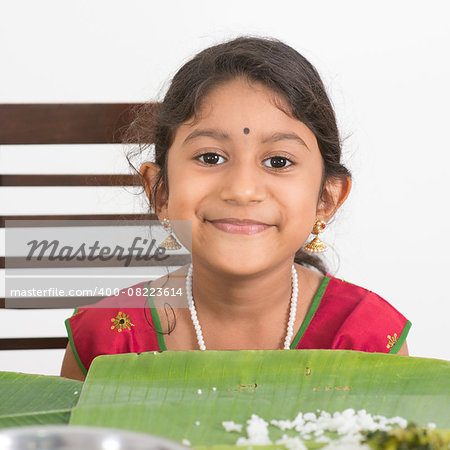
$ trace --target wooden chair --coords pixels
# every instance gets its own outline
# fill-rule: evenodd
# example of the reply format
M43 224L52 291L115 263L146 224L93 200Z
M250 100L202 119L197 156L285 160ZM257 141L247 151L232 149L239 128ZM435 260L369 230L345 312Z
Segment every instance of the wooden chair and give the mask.
M106 103L104 104L0 104L0 145L73 144L109 144L121 142L121 131L127 127L132 119L131 110L139 104L122 103L122 104ZM0 186L18 187L23 186L50 186L56 188L63 186L134 186L139 184L138 176L127 174L76 174L72 175L60 174L42 174L12 175L0 174ZM59 349L67 347L68 339L65 335L60 337L41 337L7 338L0 339L0 350L45 349ZM0 227L4 229L6 220L13 219L33 220L40 219L94 219L101 220L124 219L130 220L143 219L156 219L156 215L140 214L106 214L88 215L20 215L0 217ZM183 255L171 255L171 265L182 265L188 262ZM102 297L77 298L80 305L95 302ZM0 268L5 269L5 257L0 257ZM5 298L0 298L0 308L5 308ZM62 301L68 297L53 300L61 300L61 308L67 308Z

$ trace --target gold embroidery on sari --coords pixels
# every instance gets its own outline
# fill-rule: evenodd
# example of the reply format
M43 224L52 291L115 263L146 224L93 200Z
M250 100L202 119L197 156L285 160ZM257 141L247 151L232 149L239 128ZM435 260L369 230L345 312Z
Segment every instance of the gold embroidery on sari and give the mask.
M126 314L122 312L119 312L117 316L115 318L111 318L111 322L113 322L113 325L111 326L111 330L115 329L119 332L121 332L124 330L130 330L132 325L133 327L134 325L130 320L129 315Z
M389 341L385 348L389 349L392 348L397 342L398 338L397 337L397 333L393 333L395 334L391 337L391 335L387 335L387 337Z

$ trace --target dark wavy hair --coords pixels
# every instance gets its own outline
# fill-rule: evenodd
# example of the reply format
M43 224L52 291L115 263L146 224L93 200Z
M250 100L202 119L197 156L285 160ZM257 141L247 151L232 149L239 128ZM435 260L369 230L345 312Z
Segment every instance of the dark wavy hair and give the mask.
M168 152L179 126L190 119L196 119L202 101L213 88L237 77L244 77L251 81L261 83L285 100L290 109L287 113L304 123L315 135L324 163L324 167L319 197L323 202L328 202L323 188L327 180L351 177L351 173L341 162L341 142L334 112L322 81L317 71L309 61L294 49L279 40L272 38L243 36L208 48L200 52L180 68L173 78L162 102L145 104L135 111L135 118L126 133L126 141L139 143L139 148L131 151L127 156L129 162L135 171L139 172L130 161L135 152L140 153L154 142L155 162L161 169L159 176L151 193L149 208L152 204L156 206L157 191L162 181L169 193L167 170ZM328 271L325 263L319 256L306 253L302 248L295 253L294 261L298 264L312 266L324 274ZM141 179L142 185L145 186L145 181Z

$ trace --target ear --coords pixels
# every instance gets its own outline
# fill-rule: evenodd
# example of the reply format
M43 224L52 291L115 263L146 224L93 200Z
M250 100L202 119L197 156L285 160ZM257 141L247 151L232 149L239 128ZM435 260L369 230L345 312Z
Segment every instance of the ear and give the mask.
M331 178L326 181L323 190L321 198L319 201L317 209L317 217L328 223L335 214L339 208L346 200L351 190L352 185L352 181L351 177L347 177L343 178Z
M158 176L161 170L159 166L152 162L144 162L141 166L139 170L141 176L144 184L146 195L150 198L150 202L158 217L161 221L163 217L167 217L168 197L166 187L164 181L160 180L157 191L156 200L156 205L153 204L153 192L156 187Z

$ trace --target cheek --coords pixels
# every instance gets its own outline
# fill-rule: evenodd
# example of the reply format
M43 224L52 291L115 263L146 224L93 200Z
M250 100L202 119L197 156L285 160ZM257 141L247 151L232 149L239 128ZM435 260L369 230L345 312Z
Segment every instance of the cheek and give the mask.
M190 181L178 158L176 156L173 149L169 149L169 154L167 162L168 166L168 181L169 187L168 210L170 218L182 220L185 216L185 211L186 207L190 202L191 190L193 185Z
M290 203L286 205L286 220L285 225L291 234L295 235L302 236L306 239L310 233L316 219L316 197L312 191L309 196L307 191L302 191L301 196L300 194L296 197L291 199Z
M169 187L170 185L168 208L169 216L181 220L183 219L188 220L192 218L195 214L196 206L198 203L202 192L206 192L205 188L199 180L192 177L185 171L178 170L172 171L169 175Z
M310 233L317 217L317 205L320 191L321 177L321 167L316 165L305 167L296 180L286 185L282 195L277 200L282 203L286 218L285 224L294 235L296 233L300 236L304 236L305 240Z
M290 211L301 213L312 212L314 215L319 195L322 176L322 167L320 164L309 162L302 165L296 173L294 177L283 182L283 194ZM280 185L277 189L281 189Z
M185 159L177 158L175 152L171 155L169 152L168 167L168 180L170 189L169 194L169 211L170 217L187 220L194 219L198 212L199 205L202 204L206 195L211 195L216 191L218 180L214 177L203 175L195 168L195 164L191 161Z

